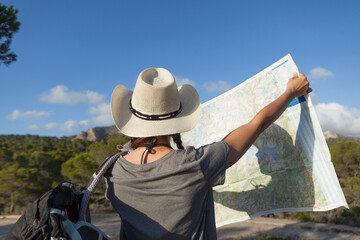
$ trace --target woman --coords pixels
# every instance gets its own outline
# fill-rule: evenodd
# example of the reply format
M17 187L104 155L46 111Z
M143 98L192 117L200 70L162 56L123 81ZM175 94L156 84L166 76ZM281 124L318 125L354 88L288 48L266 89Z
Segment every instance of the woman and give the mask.
M189 85L183 85L178 90L174 78L170 72L162 68L149 68L140 73L133 92L120 85L116 87L112 95L111 104L112 113L115 124L122 133L131 137L131 146L133 151L122 155L108 172L106 176L108 185L106 196L111 202L113 207L120 215L122 222L119 239L216 239L216 233L212 187L225 183L225 169L236 163L264 130L280 116L294 98L311 92L306 76L295 74L288 82L286 91L278 98L260 111L249 123L239 127L227 135L222 141L203 146L196 149L190 146L184 149L179 133L191 130L197 123L200 117L201 105L199 97L195 89ZM170 143L171 139L176 143L177 150L172 149Z

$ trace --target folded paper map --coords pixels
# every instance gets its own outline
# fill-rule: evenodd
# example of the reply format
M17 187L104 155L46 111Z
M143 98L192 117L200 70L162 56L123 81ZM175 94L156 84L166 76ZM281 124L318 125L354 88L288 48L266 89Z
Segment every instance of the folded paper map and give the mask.
M227 170L225 184L214 188L215 212L217 227L262 215L279 212L316 211L325 211L342 206L348 207L333 166L328 148L313 106L309 96L303 96L295 99L277 121L264 131L241 159L237 163ZM202 116L196 128L182 135L183 142L187 145L199 146L223 139L230 132L239 126L248 122L254 117L257 112L281 95L285 91L288 79L298 70L290 55L288 55L236 87L202 105Z

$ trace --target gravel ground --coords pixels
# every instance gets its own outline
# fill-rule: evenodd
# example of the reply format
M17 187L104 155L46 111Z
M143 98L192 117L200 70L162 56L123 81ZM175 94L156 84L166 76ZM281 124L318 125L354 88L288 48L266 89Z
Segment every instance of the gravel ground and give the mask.
M218 229L218 240L225 240L250 239L266 239L266 236L280 237L285 239L306 240L325 240L329 239L334 240L360 240L360 228L356 228L342 225L323 224L304 222L300 222L283 219L265 218L259 217L244 222L227 225ZM113 239L117 239L120 224L119 217L115 214L93 214L92 217L93 218L92 223L104 231L107 235ZM0 216L0 239L4 239L7 233L16 221L19 216Z

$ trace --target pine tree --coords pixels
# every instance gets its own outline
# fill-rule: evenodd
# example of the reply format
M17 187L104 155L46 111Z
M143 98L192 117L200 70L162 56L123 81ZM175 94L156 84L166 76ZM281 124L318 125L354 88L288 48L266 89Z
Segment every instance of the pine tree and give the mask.
M12 40L13 34L17 32L18 31L20 26L20 22L17 21L17 17L18 11L11 5L8 7L0 4L0 66L2 62L4 65L9 65L11 62L16 61L17 57L15 53L10 51L10 47Z

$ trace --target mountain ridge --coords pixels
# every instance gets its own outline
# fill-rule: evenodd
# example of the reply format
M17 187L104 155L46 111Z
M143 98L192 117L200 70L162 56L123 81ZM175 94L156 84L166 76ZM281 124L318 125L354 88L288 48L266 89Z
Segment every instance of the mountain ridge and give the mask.
M108 136L114 134L118 134L120 133L118 129L117 129L115 125L111 126L105 127L99 127L89 128L88 130L79 132L74 138L75 139L79 139L86 140L94 142L103 140L106 141Z
M88 130L79 132L76 136L72 137L75 139L79 139L91 141L93 142L102 140L106 141L107 137L110 135L114 134L118 134L121 132L116 128L115 124L111 126L103 127L99 127L89 128ZM344 141L349 140L356 141L360 141L360 138L356 137L347 137L329 130L323 132L324 136L327 141Z

